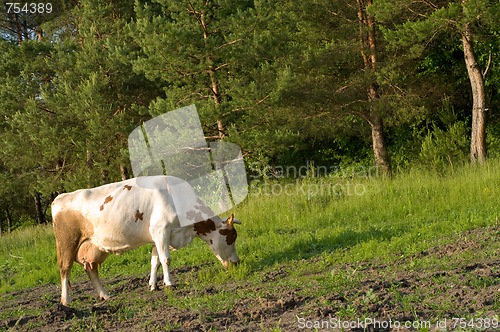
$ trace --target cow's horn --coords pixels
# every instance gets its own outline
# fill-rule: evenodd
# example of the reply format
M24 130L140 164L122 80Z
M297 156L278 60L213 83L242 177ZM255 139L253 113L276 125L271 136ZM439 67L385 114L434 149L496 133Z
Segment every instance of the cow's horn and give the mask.
M232 229L233 228L234 214L231 214L226 220L227 227L230 229Z

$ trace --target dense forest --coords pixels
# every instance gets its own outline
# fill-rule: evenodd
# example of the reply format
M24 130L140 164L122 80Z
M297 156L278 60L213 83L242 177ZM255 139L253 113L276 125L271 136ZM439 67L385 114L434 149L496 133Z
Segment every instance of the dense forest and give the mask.
M4 0L0 12L0 199L0 234L21 225L47 222L50 202L58 193L132 177L126 141L131 130L153 117L186 105L196 104L208 140L227 140L241 145L249 176L275 177L277 167L310 165L343 167L375 165L385 175L414 167L426 167L435 170L470 162L481 163L500 154L500 118L498 113L500 82L500 3L496 0L314 0L310 1L274 0L155 0L83 0L10 3Z

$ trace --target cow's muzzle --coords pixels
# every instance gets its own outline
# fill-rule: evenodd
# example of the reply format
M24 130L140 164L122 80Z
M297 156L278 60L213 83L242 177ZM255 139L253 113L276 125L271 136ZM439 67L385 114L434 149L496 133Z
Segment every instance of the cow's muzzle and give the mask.
M238 265L239 261L240 260L236 261L233 261L229 260L227 261L223 261L222 264L225 269L229 269L231 267L236 267Z

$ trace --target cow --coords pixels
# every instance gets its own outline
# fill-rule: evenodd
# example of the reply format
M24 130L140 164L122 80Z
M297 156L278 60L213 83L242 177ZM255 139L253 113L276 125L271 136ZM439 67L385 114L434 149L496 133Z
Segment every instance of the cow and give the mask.
M232 215L225 220L216 215L197 197L192 188L186 181L170 176L143 176L90 189L84 189L58 195L51 205L58 263L61 280L61 305L66 306L70 304L69 289L69 279L74 260L82 265L100 298L106 300L110 296L103 287L98 276L98 268L110 253L119 254L149 243L153 243L149 284L151 291L157 288L157 271L161 263L164 275L163 282L165 286L172 286L173 282L169 271L170 259L170 249L178 249L190 243L195 237L199 237L208 244L214 254L226 269L239 261L235 247L237 234L233 224L241 223ZM179 210L194 222L183 227L179 221ZM177 193L183 196L179 198L184 207L177 210L172 195Z

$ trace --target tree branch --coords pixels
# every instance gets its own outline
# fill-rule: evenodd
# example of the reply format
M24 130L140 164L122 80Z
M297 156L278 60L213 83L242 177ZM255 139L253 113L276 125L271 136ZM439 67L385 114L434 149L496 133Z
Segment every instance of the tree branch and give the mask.
M225 63L213 69L213 71L218 71L220 69L229 65L228 63Z
M435 9L439 8L433 3L427 0L424 0L422 1L430 7L434 9Z
M214 49L217 50L218 50L225 47L236 43L242 40L242 38L238 38L238 39L231 41L221 45Z
M485 79L490 67L492 60L492 54L490 50L489 55L488 62L486 67L482 74L483 78L484 79Z
M56 115L57 115L57 113L46 108L39 106L38 105L38 109L51 114Z

